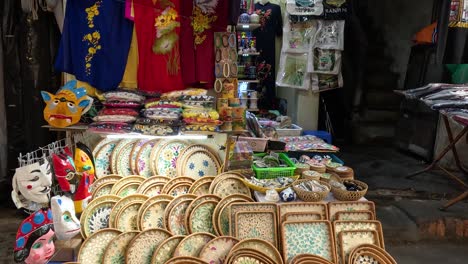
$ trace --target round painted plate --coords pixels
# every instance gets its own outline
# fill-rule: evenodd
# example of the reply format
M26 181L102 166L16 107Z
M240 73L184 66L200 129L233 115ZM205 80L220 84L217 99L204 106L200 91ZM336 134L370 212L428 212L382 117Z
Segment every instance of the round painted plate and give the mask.
M207 233L196 233L188 236L183 239L176 248L174 252L174 257L185 256L187 256L198 257L200 252L204 245L205 245L210 241L215 238L215 236L211 234Z
M101 264L103 260L103 256L106 249L110 241L122 233L119 230L106 228L95 233L85 240L81 246L78 255L77 261L81 263L92 264Z
M225 204L221 209L218 215L217 223L218 225L218 233L223 236L227 236L230 235L230 221L229 223L230 215L230 205L233 203L240 202L240 200L234 200Z
M167 144L169 140L163 140L163 139L159 141L157 145L156 144L152 150L151 149L150 160L150 166L151 170L154 175L158 175L157 168L156 169L157 156L159 152L159 151L163 146Z
M92 193L99 188L102 184L110 182L114 183L122 178L121 176L117 175L109 175L102 177L93 182L93 183L90 187L90 192Z
M208 147L204 145L200 144L192 144L194 145L190 145L183 149L180 154L178 160L179 165L177 167L176 165L177 175L179 176L183 176L182 174L181 165L187 157L189 157L192 152L199 150L206 150L210 151L212 150Z
M100 149L106 144L113 142L117 142L118 140L119 139L106 138L102 138L102 139L98 141L96 145L94 147L92 151L93 158L94 157L96 157Z
M117 172L118 175L127 176L132 175L131 166L130 168L131 151L133 147L136 142L129 142L131 143L127 143L123 148L122 147L117 157L117 162L116 166Z
M187 182L191 184L195 181L192 178L188 177L177 177L170 180L170 181L166 183L162 191L163 193L167 193L175 184L182 182Z
M188 146L188 143L183 141L171 141L162 146L156 155L156 162L155 164L158 175L162 175L167 176L173 178L177 176L176 165L177 160L181 152L184 148Z
M213 189L213 194L217 195L223 198L233 194L240 194L245 195L251 197L251 193L250 188L245 185L242 180L237 177L227 177L222 181L218 182L214 188Z
M159 246L160 243L172 236L168 231L161 229L149 229L144 231L143 231L134 238L129 244L127 248L126 257L126 264L137 264L150 263L155 249Z
M167 193L168 194L175 197L185 194L187 194L191 186L191 183L189 182L179 182L170 188Z
M210 264L208 263L207 263L198 258L192 257L182 256L184 257L175 257L168 260L165 264Z
M242 178L242 175L237 173L230 172L226 172L218 175L213 180L210 187L210 193L212 193L215 186L220 182L226 178L231 177L237 177Z
M214 239L207 243L200 251L199 258L210 264L222 264L225 262L226 258L233 246L240 241L236 238L228 236L222 236ZM282 263L281 261L276 263Z
M194 193L199 187L205 184L206 184L210 185L213 180L214 180L215 176L207 176L200 178L195 181L192 185L189 191L190 193Z
M213 201L217 203L222 199L218 196L214 195L207 194L209 195L203 195L198 197L192 201L186 211L185 219L186 223L188 223L190 215L194 208L204 201Z
M198 197L197 196L192 194L185 194L174 198L167 206L164 218L164 223L167 223L168 221L169 214L173 207L179 203L179 202L190 199L191 200L193 200Z
M266 241L259 239L245 239L236 244L230 251L234 251L240 249L253 249L261 252L272 259L276 263L283 263L283 261L281 255L277 249L270 243Z
M108 223L108 219L113 206L121 199L114 195L106 195L95 199L91 201L83 212L80 218L81 231L83 238L89 237L92 234L102 229L109 227Z
M174 197L168 195L162 194L163 195L159 195L151 197L150 197L144 202L140 208L138 215L138 226L141 231L142 229L142 227L140 225L140 221L142 218L143 213L146 208L153 203L157 201L162 201L160 200L168 201L168 202L172 201Z
M212 220L212 216L215 208L218 202L214 201L204 201L195 207L191 213L189 217L188 225L188 229L190 233L204 232L208 233L215 234Z
M187 199L178 203L173 207L169 213L167 220L168 220L165 224L165 225L169 231L175 235L187 235L188 233L187 226L185 220L185 213L189 205L193 200L194 199Z
M153 184L147 187L142 193L151 197L158 196L158 195L162 195L163 193L162 191L166 183L153 183Z
M138 175L143 176L147 178L153 175L150 166L150 155L153 148L159 141L158 139L154 139L156 140L151 140L145 143L140 149L137 155L136 166Z
M138 222L140 230L145 230L149 229L156 228L166 229L164 222L165 211L167 206L170 202L169 200L158 200L160 201L155 201L145 208L141 214L139 212L139 218Z
M111 171L113 174L117 174L121 175L118 173L117 164L119 160L120 152L127 144L128 144L135 141L134 139L124 139L120 140L114 149L111 155L110 164L111 162Z
M138 190L138 193L143 193L143 192L146 188L150 186L154 183L167 183L170 179L170 178L163 176L155 175L157 176L152 176L148 178L144 181L141 184Z
M133 202L140 202L144 203L149 197L145 195L139 194L133 194L119 200L112 209L111 213L109 217L109 225L112 229L116 227L115 222L116 219L120 209L121 209L125 206Z
M144 139L142 140L140 140L135 143L131 151L130 158L130 167L133 175L138 175L137 166L136 167L137 161L137 156L141 148L148 140Z
M207 150L197 150L187 154L187 158L180 164L182 167L181 175L191 177L195 179L206 176L214 176L218 175L218 171L220 170L221 164L217 157L214 154Z
M110 163L110 158L113 151L116 145L116 143L115 142L111 142L102 146L100 150L97 153L95 157L95 168L96 178L98 178L111 174Z
M129 195L136 194L139 186L140 186L140 182L131 182L125 185L117 191L116 195L120 197L125 197Z
M92 196L93 200L94 199L101 197L105 195L110 195L113 186L116 181L114 182L108 182L101 185L95 190Z
M173 257L173 254L175 250L178 245L185 237L186 236L174 236L170 238L169 238L162 242L154 252L151 263L154 264L159 264L164 263L168 260Z
M134 231L138 231L138 227L137 223L138 219L138 212L143 202L137 201L136 202L132 202L128 204L121 209L120 209L117 217L115 221L116 230L117 229L123 232Z
M222 208L225 204L236 200L248 202L253 202L252 198L251 198L247 196L238 194L234 194L224 198L218 203L214 211L212 220L214 225L215 233L216 231L217 235L221 235L219 228L218 222L219 214Z
M144 177L140 176L129 176L121 178L118 182L117 181L114 185L111 192L113 193L111 194L116 194L120 189L129 183L134 182L138 182L140 183L144 181L145 179Z
M133 231L131 232L126 232L119 235L110 241L105 251L102 264L125 264L125 254L127 247L130 242L139 232L137 231Z

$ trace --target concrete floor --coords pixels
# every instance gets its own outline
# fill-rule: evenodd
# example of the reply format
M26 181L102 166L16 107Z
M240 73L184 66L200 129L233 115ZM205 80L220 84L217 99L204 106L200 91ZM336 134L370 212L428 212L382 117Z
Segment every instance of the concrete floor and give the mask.
M387 249L400 264L435 264L446 263L450 264L467 263L468 255L468 244L466 240L458 241L442 238L425 238L418 228L418 222L422 219L428 219L432 220L444 217L468 219L468 202L463 202L452 208L447 212L440 212L437 208L444 201L438 201L439 197L451 197L460 191L454 183L438 172L433 172L421 175L411 180L404 179L405 175L416 170L423 168L424 164L417 159L403 154L391 148L363 147L356 146L352 147L343 147L341 153L337 155L349 166L353 167L357 178L369 184L371 198L377 205L377 215L383 226ZM0 208L0 232L2 239L0 239L0 263L13 263L12 258L13 247L17 228L24 216L11 208ZM379 196L377 191L384 191L385 195Z

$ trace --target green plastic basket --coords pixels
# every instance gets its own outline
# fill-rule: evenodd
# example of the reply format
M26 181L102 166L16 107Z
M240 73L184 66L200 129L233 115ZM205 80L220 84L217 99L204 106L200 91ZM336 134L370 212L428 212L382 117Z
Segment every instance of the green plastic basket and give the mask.
M279 159L283 160L288 166L289 167L267 168L260 168L253 164L252 167L255 173L257 179L271 179L281 177L287 177L294 176L294 171L295 173L296 168L294 164L285 153L279 153ZM266 155L266 153L261 153L259 154L254 154L254 156L258 157L262 157Z

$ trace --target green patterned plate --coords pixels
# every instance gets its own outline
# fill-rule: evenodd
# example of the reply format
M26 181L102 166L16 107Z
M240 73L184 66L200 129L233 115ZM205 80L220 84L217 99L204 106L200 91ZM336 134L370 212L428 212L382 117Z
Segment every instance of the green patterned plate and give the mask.
M99 231L95 233L85 240L81 246L78 255L77 261L81 263L94 264L101 264L103 260L104 253L111 240L121 234L121 232L115 229L111 229L107 228Z
M188 229L190 233L204 232L208 233L215 234L212 220L212 216L217 203L216 201L204 201L195 207L191 213L189 217L188 225Z
M241 240L253 238L256 238L264 240L272 244L276 247L278 247L277 229L276 220L276 214L272 211L265 211L243 212L242 211L236 213L234 226L235 230L234 236Z
M177 176L176 165L177 160L181 152L184 148L188 146L187 142L176 140L178 141L170 141L163 146L161 148L156 155L156 161L155 165L158 175L167 176L173 178Z
M110 161L111 167L111 172L114 174L122 175L123 176L122 174L118 173L118 162L120 159L120 155L121 151L126 145L135 141L137 141L134 139L124 139L120 140L114 149L111 155Z
M223 198L233 194L242 194L251 197L251 193L250 188L245 185L242 180L237 177L227 177L222 181L217 183L215 187L213 189L213 194L217 195Z
M125 254L127 247L130 242L139 232L137 231L133 231L131 232L126 232L119 235L110 241L105 251L102 264L125 264Z
M111 174L110 159L111 155L113 151L116 146L116 142L112 142L104 145L101 148L97 153L95 157L95 168L96 178L98 178Z
M84 238L88 237L92 234L102 229L109 227L108 221L109 217L112 207L116 204L119 199L119 197L112 195L106 195L95 199L90 202L83 213L80 218L81 230L82 235Z
M155 201L145 208L143 212L139 216L139 226L141 230L145 230L155 228L160 228L165 229L164 221L165 211L170 201L168 200L158 200L160 201Z
M211 234L207 233L196 233L188 236L183 239L176 248L174 252L174 257L185 256L198 257L200 252L204 245L205 245L210 241L215 238L215 236Z
M159 141L158 139L154 139L156 140L151 140L145 143L140 149L137 155L136 166L137 171L140 176L143 176L147 178L152 176L152 173L150 165L151 160L150 159L150 155L153 148Z
M333 263L336 263L336 254L334 246L334 240L330 221L319 221L293 222L286 222L282 224L282 238L283 258L288 263L296 256L300 254L310 254L317 255L324 258Z
M161 229L148 229L138 234L129 244L127 248L126 255L126 264L150 264L155 250L162 242L172 236L172 234L165 230Z
M219 222L219 214L222 208L225 204L235 200L243 201L248 202L253 202L252 198L242 195L238 194L234 194L224 198L218 203L214 211L212 221L214 225L215 231L217 235L221 235L220 231ZM228 221L227 224L229 224Z
M122 148L121 148L119 153L117 157L117 161L116 166L118 176L119 175L125 176L129 176L132 175L131 166L130 167L131 152L133 148L134 144L136 144L135 140L132 142L128 143Z
M185 237L186 236L172 236L174 237L169 238L162 242L154 252L152 259L152 264L157 264L166 263L169 259L173 257L174 252L176 248L179 244Z
M116 203L111 212L109 219L109 224L111 228L115 228L115 221L120 210L121 209L125 206L133 202L138 201L143 203L144 202L149 198L148 196L140 194L133 194L121 199Z
M137 166L137 156L142 146L149 141L146 139L142 139L144 140L140 140L135 143L131 151L130 158L130 166L132 174L137 175L138 175Z
M175 235L188 235L187 224L185 221L185 214L188 207L193 200L194 199L187 199L182 201L181 201L174 206L169 213L167 220L168 220L165 224L169 231Z
M92 197L94 199L101 197L105 195L107 195L111 194L112 188L114 184L116 181L114 182L109 182L101 184L97 189L93 192Z
M114 184L114 185L111 192L112 194L116 194L120 189L129 183L133 183L137 182L140 183L144 181L145 179L144 177L140 176L128 176L122 178Z
M277 249L271 244L266 241L258 239L246 239L241 241L232 247L231 251L233 252L240 249L252 249L261 252L272 259L276 263L283 263L283 261L281 255Z
M167 183L170 179L170 178L163 176L155 175L157 176L152 176L148 178L144 181L141 184L138 190L138 193L143 193L145 190L146 189L156 183Z
M117 175L109 175L102 177L94 181L92 185L90 187L90 192L92 193L96 190L102 185L108 183L114 183L122 178L121 176Z
M123 232L134 231L138 231L137 221L138 215L138 211L143 203L140 201L136 201L128 204L119 210L119 212L115 221L115 225L117 229Z
M117 191L116 195L120 197L125 197L134 194L136 194L139 186L140 186L141 183L139 182L132 182L125 185L120 189Z
M200 251L199 258L211 264L222 264L225 262L226 258L233 246L240 241L236 238L228 236L222 236L214 239L207 243ZM277 262L280 263L282 262Z

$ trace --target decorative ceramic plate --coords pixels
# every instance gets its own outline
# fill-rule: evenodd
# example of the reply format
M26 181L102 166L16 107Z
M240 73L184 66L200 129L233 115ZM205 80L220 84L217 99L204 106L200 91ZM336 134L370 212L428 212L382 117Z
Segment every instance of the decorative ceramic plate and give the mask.
M164 220L166 224L168 221L169 214L173 207L179 203L179 202L190 199L191 200L193 201L198 196L191 194L185 194L174 198L168 205L166 209Z
M162 191L167 194L168 191L175 185L182 182L187 183L193 184L194 180L192 178L186 177L176 177L167 182L164 187Z
M299 254L292 259L290 263L293 264L305 264L309 263L318 264L334 264L329 261L319 256L311 254Z
M187 182L181 182L176 184L169 189L167 193L168 194L175 197L185 194L187 194L191 186L191 183Z
M237 177L242 178L242 175L238 173L232 172L225 172L216 176L213 180L210 187L210 193L212 193L215 186L220 182L226 178L231 177Z
M96 178L98 178L111 174L110 162L110 158L113 151L116 146L115 142L104 144L101 148L97 153L95 157L95 168Z
M133 174L130 166L131 152L135 143L137 143L134 141L129 143L128 143L122 148L121 149L117 157L116 156L117 162L116 167L118 176L119 175L126 176L128 176Z
M131 182L125 185L117 191L116 195L120 197L125 197L129 195L136 194L139 186L140 186L141 183L139 182Z
M271 244L266 241L258 239L247 239L241 241L234 246L231 250L232 251L249 248L247 249L253 249L261 252L269 257L277 263L283 263L283 261L281 255L277 249Z
M184 148L188 146L188 143L183 141L176 140L174 141L170 141L161 147L156 155L156 160L155 165L158 175L167 176L173 178L177 176L176 168L177 160L181 152Z
M196 179L206 176L216 176L221 167L221 164L219 160L214 154L207 150L198 150L196 151L187 153L189 156L180 163L181 169L181 175L187 176Z
M142 202L138 201L136 201L129 204L128 204L121 209L120 208L116 221L115 219L115 223L116 229L117 229L123 232L134 231L138 231L138 227L137 223L138 219L138 211L140 208L142 204Z
M205 232L208 233L215 234L212 219L213 213L217 203L216 201L204 201L195 207L189 216L188 229L189 233Z
M112 209L111 213L109 217L109 225L112 229L116 227L115 222L116 219L120 209L121 209L125 206L133 202L140 202L142 203L146 201L149 197L145 195L139 194L133 194L119 200Z
M282 240L283 258L288 264L296 255L303 254L312 254L320 256L334 263L336 255L334 245L334 239L332 233L331 226L329 221L308 221L306 222L286 222L282 224Z
M119 235L110 241L105 251L102 264L125 264L125 254L127 247L130 242L139 232L135 231L130 232L126 232Z
M138 175L137 166L136 167L137 161L137 156L142 146L149 140L145 139L142 139L144 140L140 140L135 143L131 151L130 158L130 165L132 173L132 174L137 175Z
M153 148L158 142L160 140L156 139L155 140L151 140L145 143L140 149L137 155L136 166L138 175L143 176L147 178L153 175L150 166L150 155Z
M366 244L372 244L378 246L380 245L378 233L374 230L357 230L353 231L344 231L340 232L339 237L339 243L337 243L337 254L341 257L339 257L343 264L345 263L349 256L352 250L359 246Z
M244 201L240 200L234 200L224 204L224 205L220 210L217 221L217 229L215 229L215 233L217 233L221 235L222 236L229 236L230 234L230 222L229 224L230 218L230 206L232 203Z
M246 212L265 211L269 211L274 213L274 216L276 220L277 218L277 207L275 203L255 203L257 202L249 203L242 203L237 202L230 204L230 218L229 220L230 234L235 234L235 224L234 226L236 214L239 212Z
M276 220L276 214L272 211L266 211L244 212L236 212L235 219L235 223L233 224L235 228L235 236L241 240L253 238L261 239L266 241L272 244L276 247L278 247L277 229Z
M338 220L358 221L364 220L362 221L369 220L375 220L375 218L373 212L369 210L363 210L361 211L352 211L348 212L342 211L336 213L335 215L335 219Z
M92 199L95 199L101 197L105 195L110 195L112 190L112 188L114 184L116 181L114 182L109 182L101 184L94 192L92 196Z
M149 229L144 231L143 231L134 238L129 244L127 248L126 255L126 264L139 264L150 263L155 249L165 240L172 236L172 234L165 230L161 229Z
M187 199L178 203L173 207L169 213L167 220L168 220L165 224L165 225L169 231L175 235L188 235L187 224L185 221L185 214L187 209L189 205L193 200L194 199Z
M211 234L207 233L196 233L188 236L183 239L176 248L174 252L174 257L185 256L187 256L198 257L201 250L208 242L215 238L215 236Z
M369 210L374 213L374 217L375 215L375 204L372 202L369 201L365 202L331 202L328 204L329 218L332 221L336 220L335 217L336 213L340 211L356 211Z
M235 264L268 264L268 262L266 262L259 257L257 256L249 255L245 255L247 256L237 256L232 259L230 263Z
M322 219L324 220L328 219L327 214L327 204L325 203L319 202L315 203L299 202L295 202L291 203L283 203L278 206L279 219L283 219L284 215L287 213L293 212L308 213L318 213L320 214Z
M194 145L190 145L183 149L179 156L178 162L179 164L176 169L177 170L177 174L178 176L182 176L182 168L181 166L185 161L191 154L192 153L196 151L209 151L213 153L215 153L211 148L205 145L201 144L192 144Z
M398 264L395 260L390 254L380 247L377 246L373 244L364 244L354 249L350 254L350 260L353 260L353 257L364 256L374 255L377 256L382 259L381 263L390 264ZM354 260L354 261L351 262L356 264L361 263Z
M119 139L105 138L101 138L93 148L92 153L93 157L96 157L100 149L106 144L113 142L117 142L118 140Z
M146 188L142 193L151 197L153 197L159 195L163 195L163 193L162 191L166 183L160 182L162 183L154 183L147 187Z
M320 220L325 220L327 219L322 219L320 214L318 213L310 213L304 212L306 213L300 212L288 212L290 213L286 213L283 217L281 223L288 221L296 222L297 221L301 221Z
M213 201L217 203L222 199L218 196L214 195L202 195L193 200L190 204L186 211L185 219L187 224L189 222L189 218L191 213L196 206L205 201Z
M109 182L114 183L122 178L121 176L117 175L108 175L103 177L102 177L94 181L92 185L90 187L90 193L93 194L93 192L99 188L102 185Z
M222 236L214 239L207 243L200 251L199 258L211 264L221 264L225 263L226 258L233 246L240 241L236 238L228 236Z
M339 238L338 236L340 232L344 231L367 230L373 230L377 232L379 236L379 240L381 248L385 248L383 235L382 228L380 221L349 221L337 220L333 222L334 238L334 239L338 245L339 243ZM341 260L340 255L339 258ZM340 245L337 246L340 247Z
M117 170L117 166L118 158L120 154L121 149L123 149L127 144L132 142L136 140L132 139L123 139L121 140L120 140L114 149L111 155L110 161L111 167L111 172L114 174L119 174Z
M148 178L144 181L141 184L138 190L137 189L138 193L143 193L144 190L155 183L167 183L170 179L170 178L163 176L155 175L157 176L152 176Z
M77 260L81 263L97 264L101 264L103 260L103 256L106 249L110 241L122 233L115 229L111 229L107 228L99 231L95 233L85 240L81 246L79 251Z
M109 216L113 206L115 205L120 198L116 196L112 195L107 195L97 198L89 203L86 209L82 214L80 218L80 222L81 226L82 234L84 238L88 237L92 234L102 229L109 227L108 220L109 220Z
M192 193L196 195L203 195L210 194L209 190L211 183L212 182L207 182L203 184L201 184L191 191L189 189L189 193Z
M209 186L213 180L214 180L215 176L207 176L200 178L193 183L189 191L189 193L191 193L195 194L198 190L198 189L204 185L206 186L207 184L209 188ZM207 189L205 194L209 194L209 189Z
M225 212L222 217L221 215L221 211L222 212L226 205L237 201L238 202L253 202L252 198L248 197L244 195L236 194L223 198L220 202L219 202L214 211L212 220L214 224L215 233L219 235L229 235L229 212L227 209Z
M242 180L236 177L227 177L222 181L217 183L215 187L213 189L213 194L217 195L223 198L233 194L242 194L250 197L251 193L250 188L245 185Z
M151 197L150 197L143 203L140 209L138 218L140 219L143 212L148 206L157 201L163 200L167 201L171 201L175 198L174 197L167 195L163 194L155 196Z
M130 183L140 183L144 181L145 179L144 177L140 176L126 176L128 177L124 177L114 184L114 185L111 192L112 194L116 194L121 188Z
M155 228L159 228L166 229L164 222L165 211L170 201L168 200L160 200L154 202L145 208L143 212L139 216L139 229L144 230Z
M166 261L173 257L174 252L176 248L179 244L185 237L186 236L174 236L165 240L158 246L154 252L152 259L152 264L157 264L166 263Z
M380 256L370 253L366 253L363 253L356 257L355 262L354 260L353 264L387 264Z
M154 175L158 175L157 169L156 166L157 158L157 154L158 154L160 149L170 141L170 140L161 139L153 148L151 151L150 156L150 168L153 174Z

